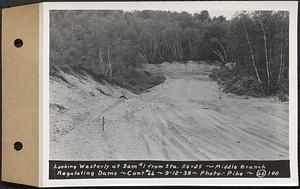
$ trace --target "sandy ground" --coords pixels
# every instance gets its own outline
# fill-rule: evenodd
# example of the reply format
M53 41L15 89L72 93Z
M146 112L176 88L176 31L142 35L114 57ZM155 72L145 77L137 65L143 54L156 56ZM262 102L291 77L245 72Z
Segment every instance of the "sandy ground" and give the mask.
M79 78L69 75L65 76L72 85L66 84L58 80L51 78L50 91L51 108L50 113L50 123L51 127L50 136L50 159L61 160L190 160L263 160L288 159L288 103L277 102L274 98L247 98L221 93L221 100L218 85L209 78L207 72L212 68L206 64L185 66L180 65L176 67L166 64L157 67L151 66L150 70L156 72L164 72L167 78L164 83L153 88L150 91L137 96L123 89L117 88L108 84L99 84L91 78ZM130 98L123 102L120 98L122 91ZM95 88L100 88L109 95L105 95ZM102 120L104 116L105 128L103 132Z

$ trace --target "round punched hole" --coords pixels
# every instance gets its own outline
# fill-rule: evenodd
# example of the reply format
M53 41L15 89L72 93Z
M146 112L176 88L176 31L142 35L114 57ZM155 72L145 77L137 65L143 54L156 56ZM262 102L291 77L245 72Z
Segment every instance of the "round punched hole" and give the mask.
M20 39L16 39L14 42L15 47L20 48L23 46L23 41Z
M14 142L14 148L17 152L18 151L22 150L23 146L24 145L20 142L16 142L15 144Z

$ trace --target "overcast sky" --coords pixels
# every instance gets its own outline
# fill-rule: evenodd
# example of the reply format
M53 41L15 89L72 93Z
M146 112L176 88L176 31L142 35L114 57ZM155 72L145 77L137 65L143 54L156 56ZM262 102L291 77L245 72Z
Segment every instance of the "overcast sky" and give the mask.
M235 14L237 11L228 11L220 10L222 11L218 10L208 10L210 16L212 17L216 16L217 17L221 15L223 15L228 20L232 19Z
M238 11L236 10L208 10L210 17L213 18L214 16L219 17L217 16L223 15L228 20L232 19L236 13ZM167 10L162 10L165 11L171 11L182 12L184 11L190 13L190 14L199 13L204 10L201 10L174 10L171 9ZM156 9L159 10L161 9ZM146 8L145 10L147 10ZM130 11L132 11L131 9ZM140 9L139 11L141 11Z

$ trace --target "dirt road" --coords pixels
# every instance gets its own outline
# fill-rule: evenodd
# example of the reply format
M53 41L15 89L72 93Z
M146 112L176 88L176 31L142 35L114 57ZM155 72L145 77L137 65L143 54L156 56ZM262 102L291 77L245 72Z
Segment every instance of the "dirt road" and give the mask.
M153 88L148 92L137 96L133 95L123 103L119 98L111 98L110 104L105 106L91 100L80 105L83 109L78 109L83 117L75 124L74 128L51 141L51 159L64 160L131 160L135 159L142 160L232 160L236 159L255 160L288 159L288 103L277 102L270 98L254 98L246 99L233 95L221 94L222 98L219 98L219 90L217 84L209 78L207 73L164 73L168 77L164 83ZM102 117L105 117L105 130L102 132ZM57 113L53 113L51 117L57 117ZM74 112L65 115L74 116ZM55 120L50 122L54 124Z

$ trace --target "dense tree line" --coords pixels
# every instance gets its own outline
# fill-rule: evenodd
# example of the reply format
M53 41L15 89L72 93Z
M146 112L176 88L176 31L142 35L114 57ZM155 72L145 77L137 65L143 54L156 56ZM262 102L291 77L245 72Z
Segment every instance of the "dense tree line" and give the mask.
M82 66L107 78L119 77L146 64L156 64L166 61L171 62L175 61L202 60L219 61L223 65L228 62L236 62L236 68L230 71L239 78L246 76L252 78L263 95L272 95L283 91L287 94L288 86L288 65L289 59L288 42L289 14L284 11L271 11L241 12L236 14L232 20L228 20L223 16L211 18L208 11L192 14L185 12L155 11L150 10L126 12L120 10L82 11L65 11L55 10L50 13L50 60L52 66Z

